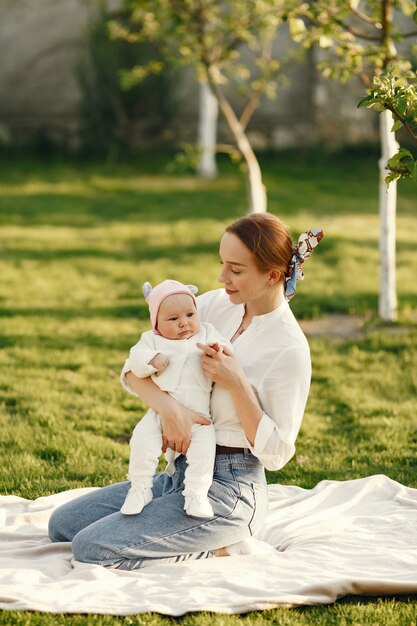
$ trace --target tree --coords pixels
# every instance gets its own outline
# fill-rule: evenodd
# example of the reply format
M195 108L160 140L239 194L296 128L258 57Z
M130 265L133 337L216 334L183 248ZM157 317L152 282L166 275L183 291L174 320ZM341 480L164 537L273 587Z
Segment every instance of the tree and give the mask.
M216 143L218 110L218 102L207 83L200 83L199 104L198 142L199 156L198 154L199 161L197 170L200 175L205 178L214 178L217 174L217 168L215 156L216 154Z
M262 97L275 95L278 74L282 65L272 57L272 45L277 36L277 31L289 8L300 4L295 0L225 0L221 2L216 0L125 0L125 20L112 21L111 26L113 36L125 39L131 43L150 42L160 53L165 63L193 67L201 83L208 85L215 98L232 134L237 148L246 163L249 188L249 210L253 212L265 212L267 202L266 193L259 164L246 133L247 126ZM151 63L134 68L130 73L130 81L140 80L151 72L159 72L162 67L161 63ZM240 113L232 103L230 93L238 93L246 99ZM242 58L242 50L251 58L246 61Z
M410 64L398 50L398 44L404 45L409 38L416 37L417 33L412 17L415 6L415 0L316 0L302 3L292 21L292 30L294 38L308 46L316 43L329 52L319 66L325 76L345 81L354 76L358 76L369 89L372 85L373 80L393 64L401 75L410 69ZM379 315L385 321L395 321L397 317L397 307L395 265L395 240L396 184L395 179L387 191L385 182L386 164L397 154L398 146L395 137L395 129L392 111L385 107L380 116L380 134L382 153L379 163L380 173L379 195L380 217L380 280Z
M379 76L375 77L369 94L358 103L358 107L374 107L379 114L388 109L392 114L395 120L394 128L399 130L402 126L416 145L417 143L417 73L409 72L401 75L392 67L388 66L387 70ZM395 155L388 160L386 167L388 174L385 179L387 185L396 180L410 178L417 180L417 162L411 151L405 148L401 147Z

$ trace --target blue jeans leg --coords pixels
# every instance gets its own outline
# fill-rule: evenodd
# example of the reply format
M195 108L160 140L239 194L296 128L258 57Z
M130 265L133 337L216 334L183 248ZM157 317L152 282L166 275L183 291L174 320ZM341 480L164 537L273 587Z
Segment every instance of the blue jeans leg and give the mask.
M131 482L120 482L102 488L71 501L57 508L50 516L48 532L50 539L54 542L61 542L72 541L76 534L96 522L119 511L124 502ZM168 492L172 487L172 479L168 474L160 473L153 478L153 498L159 498L163 492Z
M155 482L154 498L139 515L127 516L120 514L119 509L123 502L130 483L121 483L104 488L65 505L52 516L50 535L53 540L71 540L75 560L125 569L134 569L157 563L170 563L188 559L205 558L215 555L213 550L248 537L262 524L267 512L267 491L263 469L259 461L250 454L217 456L213 480L209 495L215 516L207 520L189 517L184 512L183 483L186 464L185 457L179 457L176 462L176 471L172 479L163 474L156 477Z

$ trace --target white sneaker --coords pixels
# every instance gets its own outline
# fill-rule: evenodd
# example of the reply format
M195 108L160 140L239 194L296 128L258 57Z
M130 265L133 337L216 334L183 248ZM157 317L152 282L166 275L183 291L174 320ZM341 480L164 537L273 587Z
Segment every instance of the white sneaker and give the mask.
M209 518L214 517L214 513L207 497L203 496L185 496L185 502L184 509L187 515L194 517L205 518Z
M125 515L132 515L140 513L144 507L153 499L152 489L148 488L144 488L140 486L132 484L131 488L129 490L124 503L120 510L121 513Z
M250 538L225 547L226 552L231 556L241 555L258 554L269 554L277 552L272 545L262 541L258 540L253 537Z

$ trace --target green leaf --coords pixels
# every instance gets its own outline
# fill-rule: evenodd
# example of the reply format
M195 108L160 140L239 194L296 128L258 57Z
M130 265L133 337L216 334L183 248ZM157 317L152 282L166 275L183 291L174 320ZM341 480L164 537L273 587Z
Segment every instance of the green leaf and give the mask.
M389 159L387 164L389 168L390 167L395 168L400 160L401 160L401 153L399 152Z
M417 24L417 10L416 10L413 15L413 19L416 24Z
M402 116L404 115L407 109L408 103L408 101L407 97L403 96L399 98L398 99L398 100L395 107L399 114Z
M388 160L388 166L391 167L395 168L396 167L398 163L400 163L402 159L406 157L410 157L413 158L411 152L404 148L400 148L399 151Z
M400 147L399 151L392 157L388 160L387 167L389 174L385 179L388 188L390 183L396 180L409 178L416 179L417 177L417 163L412 153L407 148Z
M391 132L394 132L400 129L403 125L403 124L400 120L396 120L394 124L391 129Z
M400 147L398 154L402 157L400 158L407 157L414 158L413 155L410 150L407 149L403 147Z
M392 172L385 177L385 181L387 189L388 190L390 183L395 181L396 180L401 177L401 176L402 175L397 172Z
M301 19L298 18L288 19L290 33L291 37L299 44L301 42L306 32L306 27L304 23Z
M412 159L410 160L404 161L404 165L410 174L411 177L414 177L416 172L416 162Z
M361 99L357 105L357 108L366 107L370 107L375 103L375 99L373 95L369 95Z

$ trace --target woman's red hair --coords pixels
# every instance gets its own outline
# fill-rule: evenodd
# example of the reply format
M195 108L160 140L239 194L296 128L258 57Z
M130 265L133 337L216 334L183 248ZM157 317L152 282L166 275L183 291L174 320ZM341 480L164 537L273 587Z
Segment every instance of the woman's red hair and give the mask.
M289 270L289 266L293 253L293 245L291 237L287 227L280 219L269 213L249 215L239 219L234 222L226 228L226 232L236 235L242 242L253 254L256 265L260 271L278 270L281 273L282 281Z

